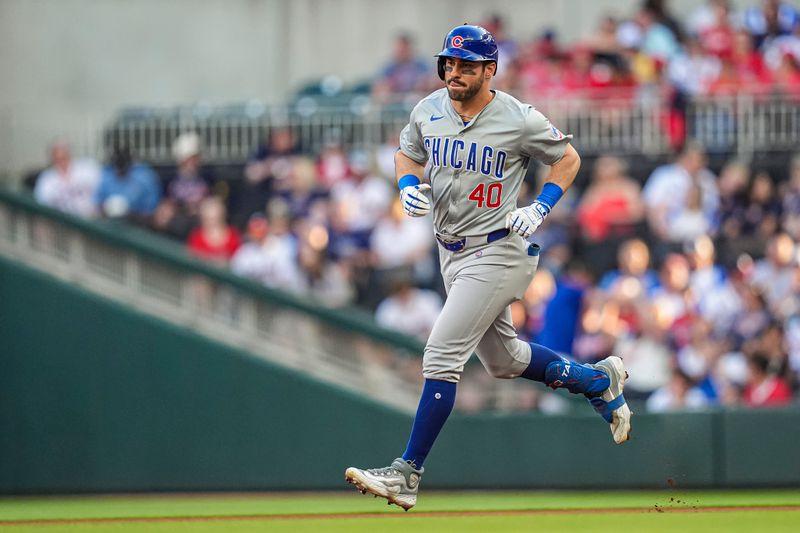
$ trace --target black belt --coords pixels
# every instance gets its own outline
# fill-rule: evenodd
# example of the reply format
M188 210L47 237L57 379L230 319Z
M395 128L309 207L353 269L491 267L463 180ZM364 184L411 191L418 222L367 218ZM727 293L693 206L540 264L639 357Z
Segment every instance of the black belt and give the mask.
M440 245L451 252L457 252L462 250L466 247L468 238L466 237L454 240L444 240L437 235L436 238ZM503 228L491 232L485 236L469 237L470 240L477 239L482 242L489 243L502 239L509 235L510 231L508 228Z

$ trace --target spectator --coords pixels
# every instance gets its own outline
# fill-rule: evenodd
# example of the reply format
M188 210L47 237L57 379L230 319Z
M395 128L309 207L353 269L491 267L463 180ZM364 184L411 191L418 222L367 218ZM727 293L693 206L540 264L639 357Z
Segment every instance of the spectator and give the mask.
M723 168L718 179L718 187L720 196L719 219L720 233L723 238L731 240L738 239L743 233L744 214L747 208L747 190L749 179L749 170L746 165L738 161L730 161Z
M754 235L763 243L778 230L781 214L781 201L776 197L774 184L770 174L764 171L759 171L754 177L751 184L746 208L744 212L742 233L746 235Z
M167 196L176 202L178 206L191 216L196 214L202 201L209 195L210 179L205 175L201 165L201 155L200 138L197 133L192 132L182 134L175 139L172 148L173 157L177 165L176 176L167 184Z
M763 57L756 48L753 37L747 32L740 29L735 32L733 39L733 45L731 57L735 70L737 76L740 81L740 85L751 91L755 91L761 86L771 83L771 75L764 61Z
M708 400L701 390L694 387L692 380L685 374L679 370L674 370L670 382L654 391L647 401L646 406L648 412L659 413L686 410L697 410L708 406Z
M780 233L770 239L767 246L766 257L756 262L750 282L756 288L762 291L771 309L777 309L784 298L789 295L794 285L796 248L794 241L786 233Z
M670 234L670 225L686 208L688 196L693 185L697 185L702 192L702 210L708 218L714 217L719 205L719 196L715 176L706 167L706 157L704 149L698 144L690 142L685 146L675 163L656 168L647 180L643 192L643 196L647 210L648 221L651 229L658 238L668 241Z
M668 237L671 242L684 245L693 243L699 237L705 235L711 235L713 228L713 220L711 217L716 213L709 213L703 210L703 203L702 190L698 183L693 183L690 187L686 200L686 204L682 209L678 211L668 226Z
M763 353L756 353L748 359L749 378L743 394L743 401L745 405L752 407L764 407L784 405L789 403L792 397L790 388L784 379L769 373L769 359Z
M339 134L331 132L329 132L325 141L324 148L317 161L317 172L320 183L323 187L330 190L338 183L348 178L351 174L351 170L348 158L341 143L337 138Z
M782 221L782 227L796 242L800 241L800 154L795 154L791 161L789 169L789 179L784 185L782 209L783 216Z
M89 158L72 159L69 145L62 141L57 141L51 146L50 153L51 166L42 172L37 178L34 190L34 197L40 203L70 214L86 218L96 215L95 198L95 193L100 180L100 169L97 163Z
M642 33L641 50L648 55L665 64L680 51L680 46L677 40L676 35L668 26L663 23L667 21L662 14L650 8L646 7L640 10L636 16L636 21L641 28Z
M289 172L284 179L285 183L275 196L285 203L290 218L295 219L309 216L316 206L325 204L328 200L329 192L318 184L315 165L312 160L306 157L298 156L292 162Z
M272 231L266 216L260 213L256 213L251 216L248 226L247 241L236 251L231 260L231 270L238 275L254 280L266 286L299 293L304 289L299 274L299 268L297 264L297 248L295 240L288 232L288 224L283 220L275 218L274 221L278 231Z
M397 36L394 41L392 57L388 63L382 68L373 85L373 96L380 101L385 101L395 94L402 94L425 89L430 82L430 63L415 55L413 39L410 34L404 33Z
M395 196L396 188L390 186L386 179L376 176L373 172L370 156L361 150L351 153L348 164L350 171L348 178L335 183L331 190L331 201L340 206L345 225L350 232L359 232L369 234L377 222L388 210Z
M686 23L688 33L692 36L699 36L718 24L720 10L728 11L729 23L733 22L733 16L730 12L730 4L729 0L708 0L693 10L688 17Z
M769 39L790 34L800 21L797 9L788 3L777 0L762 0L762 7L752 6L744 10L742 19L743 25L754 37L759 48Z
M396 178L395 175L395 167L394 158L400 145L399 131L396 130L389 133L384 141L376 150L376 162L379 175L393 184Z
M706 53L700 41L695 38L688 38L686 44L685 51L678 53L669 64L667 70L667 76L670 82L682 93L691 97L708 94L712 85L719 76L721 71L721 65L719 59Z
M573 260L566 265L565 271L555 278L555 289L546 304L542 317L542 325L536 336L536 342L547 346L559 353L571 354L578 329L583 303L584 296L591 284L592 278L587 266L579 261Z
M216 196L209 196L202 201L199 208L200 225L189 235L187 243L190 251L195 255L205 260L221 265L227 264L241 244L241 238L237 229L227 224L226 219L226 209L222 200Z
M592 180L579 201L576 214L577 221L583 237L586 241L605 243L609 237L629 236L634 232L636 225L643 220L644 210L640 195L641 189L637 182L628 177L626 165L619 157L604 156L597 159L593 167Z
M669 12L666 5L666 0L645 0L643 3L644 9L651 13L657 23L661 24L669 30L676 39L681 39L683 35L682 27L678 20L672 15Z
M681 344L675 341L676 332L671 330L680 320L690 315L693 311L694 302L688 290L690 277L690 266L688 261L683 255L674 253L668 255L663 262L660 272L660 286L653 291L652 304L655 319L659 328L665 331L670 331L673 336L673 344Z
M694 297L698 314L712 324L714 333L722 337L728 332L743 307L736 290L730 282L726 270L715 262L716 256L716 250L712 240L706 236L698 238L688 252L693 269L690 276L690 288Z
M796 56L795 55L786 53L781 56L779 65L773 74L774 86L774 91L778 94L787 95L796 99L800 90L800 55Z
M599 288L605 291L608 295L619 294L630 299L650 294L658 287L659 283L658 277L655 272L650 269L650 251L646 243L640 239L632 239L623 243L618 252L618 269L606 273L600 281Z
M612 16L606 16L601 19L600 24L595 33L586 40L585 44L596 55L608 58L616 58L622 53L622 47L617 38L618 25L616 19Z
M349 266L345 263L335 262L326 254L324 249L316 249L306 243L301 243L298 255L302 281L305 288L305 294L318 301L328 307L342 307L353 302L355 295L355 290L353 286Z
M378 305L375 314L376 321L382 326L398 330L426 341L437 318L442 308L442 298L433 291L413 287L409 272L401 277L397 277L391 284L389 296Z
M430 220L426 218L405 217L399 199L395 198L389 211L376 224L370 238L370 248L373 257L372 264L378 270L392 270L401 267L413 267L417 275L432 269L427 265L431 248L434 244L434 238Z
M740 283L737 287L743 305L741 311L736 318L731 329L731 337L735 348L740 349L746 341L759 338L767 328L771 319L763 293L757 289L745 283Z
M271 131L268 141L258 146L246 165L244 172L244 179L232 190L231 207L231 222L238 228L244 227L249 218L253 213L262 212L273 195L274 190L287 190L289 186L286 182L286 178L290 174L294 158L299 152L293 132L288 128L276 128Z
M193 132L187 132L177 137L173 143L172 150L173 156L177 165L176 174L168 183L166 189L166 195L159 205L153 218L154 229L173 237L181 241L185 241L189 233L197 225L197 216L200 204L209 194L212 180L201 166L200 136Z
M722 58L729 58L732 52L734 41L734 30L730 20L731 17L729 5L725 2L714 2L712 8L714 17L713 23L701 30L698 35L704 49L712 55Z
M103 170L99 187L96 192L95 199L96 208L104 215L110 217L125 217L133 222L146 223L158 205L160 198L160 194L156 175L152 169L144 163L134 161L128 147L118 147L113 150L110 162Z

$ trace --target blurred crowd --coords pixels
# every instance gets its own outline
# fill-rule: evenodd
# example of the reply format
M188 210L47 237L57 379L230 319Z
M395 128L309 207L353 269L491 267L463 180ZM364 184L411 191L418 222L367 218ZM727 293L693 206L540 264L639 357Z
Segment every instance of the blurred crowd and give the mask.
M669 9L669 2L662 0L644 0L629 18L604 17L592 35L567 45L562 45L555 30L547 29L528 40L514 40L507 35L504 17L495 14L480 23L496 37L499 50L499 65L493 86L517 95L524 101L538 101L549 98L577 95L593 98L645 95L654 89L671 88L677 99L701 95L730 96L744 90L752 92L795 92L800 90L800 12L789 3L778 0L763 0L758 4L736 11L728 0L707 0L679 19ZM391 58L379 73L373 87L373 95L380 99L415 91L433 90L439 87L427 54L418 57L410 33L396 37Z
M795 101L800 100L800 11L791 4L777 0L764 0L740 10L733 9L729 0L708 0L701 2L690 12L677 17L671 12L668 0L645 0L638 5L622 2L619 11L631 15L623 17L609 15L602 19L592 34L575 42L561 43L555 29L547 29L523 39L513 39L507 33L505 19L499 14L478 22L490 31L498 41L499 63L493 86L544 109L553 107L552 103L570 99L570 108L592 108L599 99L619 109L665 103L659 125L674 148L678 149L687 138L687 107L692 100L705 97L732 98L745 94L756 99L777 96ZM398 97L405 98L409 91L420 94L440 88L429 53L418 55L410 33L396 37L391 57L378 74L372 86L372 95L378 101L389 102Z
M703 146L689 141L666 164L644 171L629 169L627 160L609 155L584 163L586 186L572 188L533 237L544 249L539 269L523 299L513 305L513 319L521 336L590 363L613 353L623 356L631 374L625 394L654 412L725 405L769 406L790 403L800 387L800 155L776 173L733 158L712 171ZM50 150L50 166L35 179L34 194L39 202L82 217L119 217L184 243L191 253L264 285L310 297L329 307L356 305L373 313L380 324L426 339L443 303L437 248L429 217L419 219L403 216L394 179L393 157L399 143L395 131L373 150L348 152L332 133L319 153L303 153L290 129L275 128L253 151L237 180L219 180L204 159L201 137L192 131L179 135L172 144L173 166L156 170L123 146L117 147L104 166L90 159L72 157L67 142L56 142ZM800 85L800 17L790 5L772 1L734 13L725 1L708 1L689 14L686 24L678 24L658 2L648 1L632 21L604 20L597 34L565 51L551 32L528 44L506 40L500 17L485 22L501 43L500 86L537 94L614 88L636 91L650 83L668 82L676 94L714 94L748 87L771 91ZM395 60L375 78L374 98L434 85L433 62L415 59L411 38L403 35L396 43ZM534 170L527 178L519 204L531 202L543 180ZM471 385L469 368L462 397L476 409L484 407Z

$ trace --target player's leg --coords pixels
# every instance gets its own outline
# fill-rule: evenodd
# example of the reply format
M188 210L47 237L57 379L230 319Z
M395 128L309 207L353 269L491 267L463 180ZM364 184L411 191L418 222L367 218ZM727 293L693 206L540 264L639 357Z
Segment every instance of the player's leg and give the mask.
M455 401L457 384L467 361L498 313L507 306L509 299L504 289L511 272L501 272L499 268L494 275L475 276L473 271L481 269L477 268L464 268L450 286L444 307L433 327L426 346L423 361L424 388L408 443L402 457L418 467L422 466L434 442L451 411Z
M592 395L599 395L608 388L610 381L606 372L595 368L570 361L544 346L519 340L512 322L510 307L506 307L489 327L477 346L476 353L487 370L492 376L506 379L520 377L544 383L553 388L563 387L573 393Z
M371 469L347 468L346 479L357 486L360 490L381 496L407 509L415 504L419 480L424 471L423 464L435 441L451 412L455 401L457 383L465 365L484 333L495 318L511 301L507 291L511 279L520 274L512 269L506 269L497 245L486 249L473 261L471 253L458 256L452 262L442 261L448 295L444 306L432 329L423 358L423 374L425 382L408 443L402 457L395 460L390 467ZM457 273L450 276L446 273Z
M622 443L629 438L631 414L623 395L624 384L627 374L619 357L611 356L594 365L577 363L561 356L543 345L523 342L516 338L516 332L512 322L510 308L505 308L487 329L476 349L478 355L488 372L496 377L503 378L521 377L541 382L552 388L566 388L570 393L584 394L597 412L609 423L615 442ZM511 278L516 282L508 285L510 301L522 297L538 265L538 247L532 245L528 250L528 256L521 260L518 249L507 247L502 250L507 254L506 262L524 276Z
M507 379L521 377L543 383L552 388L566 388L569 392L584 394L597 412L609 423L612 435L617 444L624 442L629 439L631 412L624 399L623 392L626 374L621 358L611 356L595 364L582 364L568 360L546 347L535 343L528 343L518 339L512 322L510 307L504 310L487 330L476 349L476 353L489 373L495 377Z

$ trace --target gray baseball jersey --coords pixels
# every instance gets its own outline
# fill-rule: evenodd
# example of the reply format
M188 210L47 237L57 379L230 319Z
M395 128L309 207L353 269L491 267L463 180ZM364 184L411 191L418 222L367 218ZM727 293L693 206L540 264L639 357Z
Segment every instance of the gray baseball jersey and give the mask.
M412 111L410 121L401 134L401 151L419 164L427 163L431 181L435 230L445 241L466 236L464 249L455 251L439 246L440 261L447 299L428 339L423 360L423 374L426 378L457 382L469 357L475 351L489 373L495 377L512 378L521 374L531 361L530 345L516 338L509 305L524 294L538 265L538 248L513 232L505 238L488 242L487 234L504 228L506 215L515 209L521 185L531 158L552 165L562 158L571 136L563 134L535 109L500 91L484 109L466 126L453 108L446 89L440 89L422 100Z
M419 102L412 111L409 124L401 132L400 148L405 155L421 164L428 163L432 190L434 227L438 234L458 237L484 235L504 227L506 214L515 209L520 188L531 158L550 166L560 160L572 136L563 134L549 122L547 118L534 108L501 91L494 91L495 96L487 106L466 125L454 109L446 89L442 87Z

